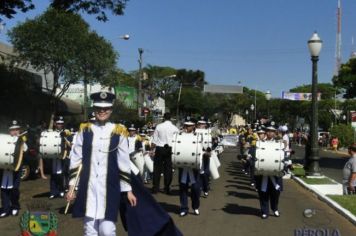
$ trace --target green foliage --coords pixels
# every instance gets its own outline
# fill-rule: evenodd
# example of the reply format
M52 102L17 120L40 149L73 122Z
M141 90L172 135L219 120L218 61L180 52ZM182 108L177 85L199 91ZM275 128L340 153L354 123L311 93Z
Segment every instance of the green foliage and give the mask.
M328 195L328 197L329 197L338 203L344 208L348 210L354 215L356 216L356 195L346 195L342 196L338 195Z
M97 20L108 21L107 12L108 10L115 15L123 15L128 0L73 0L51 0L51 6L58 10L62 10L72 12L78 12L82 11L88 14L97 15ZM0 15L3 15L8 18L12 18L17 13L17 9L23 12L27 12L27 11L35 8L35 6L32 2L32 0L1 0L0 9Z
M345 89L345 93L344 97L347 98L352 98L356 97L356 58L352 58L346 63L341 65L340 71L338 76L333 78L332 80L334 85L341 88Z
M96 19L103 21L107 21L108 19L106 13L107 10L109 10L115 15L124 15L124 10L128 1L129 0L94 0L96 1L90 0L52 0L51 6L56 9L62 10L66 10L74 12L84 11L88 14L92 14L97 15Z
M334 136L338 138L339 140L339 146L343 147L347 147L351 145L353 142L354 132L352 127L351 126L351 125L344 124L340 124L332 127L330 131L331 132L331 136Z
M54 87L52 90L52 95L55 95L55 90L59 84L59 79L63 78L66 82L71 83L78 81L80 77L79 71L78 58L81 52L79 50L88 33L89 27L87 23L78 15L66 12L49 9L44 14L20 24L13 28L9 33L10 40L18 54L18 59L24 64L30 64L37 70L43 70L47 72L52 72L54 77Z
M22 12L26 12L29 10L34 9L34 5L32 2L32 0L1 0L0 9L0 15L2 15L8 18L13 18L13 17L16 13L16 11L17 9L21 11ZM1 22L1 17L0 20Z
M97 82L111 75L116 59L116 55L111 44L94 32L90 32L88 24L77 14L53 9L49 9L43 14L33 19L18 25L9 32L10 40L14 46L18 54L18 59L24 64L29 64L38 70L43 70L48 73L52 71L54 79L53 88L50 88L53 96L55 94L60 82L64 83L64 88L58 96L59 98L71 84L79 81L84 78L87 82Z

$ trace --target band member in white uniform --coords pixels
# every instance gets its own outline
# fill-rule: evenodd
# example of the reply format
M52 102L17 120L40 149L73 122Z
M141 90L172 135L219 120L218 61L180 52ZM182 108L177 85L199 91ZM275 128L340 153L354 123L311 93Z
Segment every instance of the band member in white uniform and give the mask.
M183 217L187 215L189 210L188 203L188 191L190 186L191 191L191 195L190 195L192 202L193 214L196 215L200 214L199 210L200 204L201 183L200 178L200 169L195 169L188 167L179 168L179 178L178 176L179 184L180 208L180 216ZM195 121L189 116L185 118L184 125L184 132L195 136L194 130L195 126Z
M64 165L63 160L61 155L60 154L57 158L50 160L51 167L50 184L50 194L49 199L53 199L56 197L64 197ZM54 131L56 131L60 133L64 132L64 120L62 116L60 116L55 119L54 127ZM62 139L63 141L63 136Z
M209 191L210 187L209 184L210 170L209 170L211 151L211 144L205 151L204 149L204 154L202 160L202 170L200 175L201 179L201 185L204 196L206 197L209 195ZM204 116L201 116L197 123L197 129L207 129L207 123ZM213 141L211 140L210 140L211 142Z
M131 125L128 129L129 133L128 142L129 148L129 152L130 156L135 154L137 152L142 151L142 146L141 139L139 135L137 135L137 130L134 125L135 124L131 124Z
M279 197L282 190L283 192L283 182L282 177L276 176L268 176L261 175L255 176L256 182L256 187L258 191L259 198L261 210L261 218L266 220L269 216L269 204L272 210L275 217L280 217L279 207L278 209ZM274 122L266 127L266 137L265 141L271 141L271 142L275 141L275 138L277 130L273 125Z
M173 125L171 121L171 117L170 113L164 113L164 122L156 126L153 136L152 143L152 148L155 148L154 167L153 180L153 184L152 193L154 194L159 191L161 174L163 171L164 177L164 189L166 194L170 194L170 187L172 180L172 147L169 146L173 137L173 133L179 132L178 128L174 125Z
M5 170L0 171L2 177L1 180L1 198L2 210L0 213L0 218L6 217L10 215L17 216L20 208L19 200L20 196L19 186L20 186L20 171ZM9 133L13 139L13 141L15 144L18 140L20 138L24 145L23 149L24 153L27 149L27 145L25 143L27 137L23 136L19 137L20 133L20 127L19 123L14 119L9 126Z
M84 217L84 235L116 236L116 223L120 206L123 201L128 201L131 206L136 206L136 198L132 192L129 176L131 172L127 137L128 133L126 128L122 125L111 123L109 119L112 113L115 95L109 92L99 92L91 95L95 112L96 122L92 123L82 124L76 140L71 152L71 162L70 167L71 171L70 190L66 197L68 202L76 198L73 207L73 217ZM82 168L77 194L70 194L75 186L75 177L79 170L81 164Z

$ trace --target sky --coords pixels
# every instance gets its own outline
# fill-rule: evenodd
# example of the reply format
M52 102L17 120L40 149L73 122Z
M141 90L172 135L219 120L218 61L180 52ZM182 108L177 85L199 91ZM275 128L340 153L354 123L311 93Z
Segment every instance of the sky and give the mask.
M124 16L114 16L109 13L109 21L104 23L96 20L94 16L82 14L85 20L90 24L91 28L111 42L120 55L117 66L126 71L138 70L138 48L144 48L143 65L170 66L176 68L184 68L204 71L208 84L241 85L263 91L270 90L273 97L280 97L282 91L286 91L296 86L311 83L311 63L307 43L313 32L317 31L323 42L319 63L319 82L330 82L335 69L336 20L337 0L194 0L129 0ZM342 0L342 59L344 63L348 60L352 50L352 37L356 35L356 0ZM6 30L10 29L18 23L42 13L48 7L49 1L45 0L32 0L36 5L36 9L25 14L19 13L12 19L5 19L6 28L0 35L0 41L7 42ZM130 34L130 40L121 40L120 35Z

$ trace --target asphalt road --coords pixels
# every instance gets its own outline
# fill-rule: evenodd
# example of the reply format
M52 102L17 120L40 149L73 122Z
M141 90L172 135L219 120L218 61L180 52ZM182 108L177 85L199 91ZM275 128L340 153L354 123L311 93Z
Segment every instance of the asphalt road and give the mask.
M340 183L342 183L342 170L348 158L349 157L345 154L340 152L336 152L328 150L321 148L320 150L319 148L320 161L321 173L335 180ZM292 147L295 152L296 152L293 158L296 162L302 163L304 162L305 152L305 147L303 146L293 145Z
M298 235L298 230L323 231L327 230L330 234L336 230L341 235L354 235L356 227L324 203L320 201L311 193L301 187L292 180L284 180L284 190L281 195L280 206L281 217L277 218L271 215L266 221L260 218L259 204L256 191L249 186L249 179L241 171L241 164L236 158L236 151L231 149L225 151L221 159L220 178L212 183L212 190L209 197L201 199L200 217L192 214L182 218L178 216L179 211L178 182L175 174L172 197L161 193L154 196L171 216L184 235L193 236L214 236L251 235L257 236L274 235ZM65 203L63 199L48 200L47 196L49 185L48 180L39 180L24 181L21 186L21 193L22 213L28 204L34 201L48 203L59 218L59 235L82 235L82 220L73 219L60 213ZM0 236L6 236L19 235L19 216L0 219ZM316 214L309 218L304 218L303 211L308 208L314 210ZM119 222L117 235L127 235Z

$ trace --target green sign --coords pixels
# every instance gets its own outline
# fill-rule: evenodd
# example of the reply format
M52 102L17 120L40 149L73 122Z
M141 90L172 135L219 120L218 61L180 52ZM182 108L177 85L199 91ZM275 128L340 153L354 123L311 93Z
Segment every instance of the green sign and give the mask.
M137 89L133 87L121 86L116 86L115 89L116 99L123 103L126 107L133 109L136 109L137 107Z

